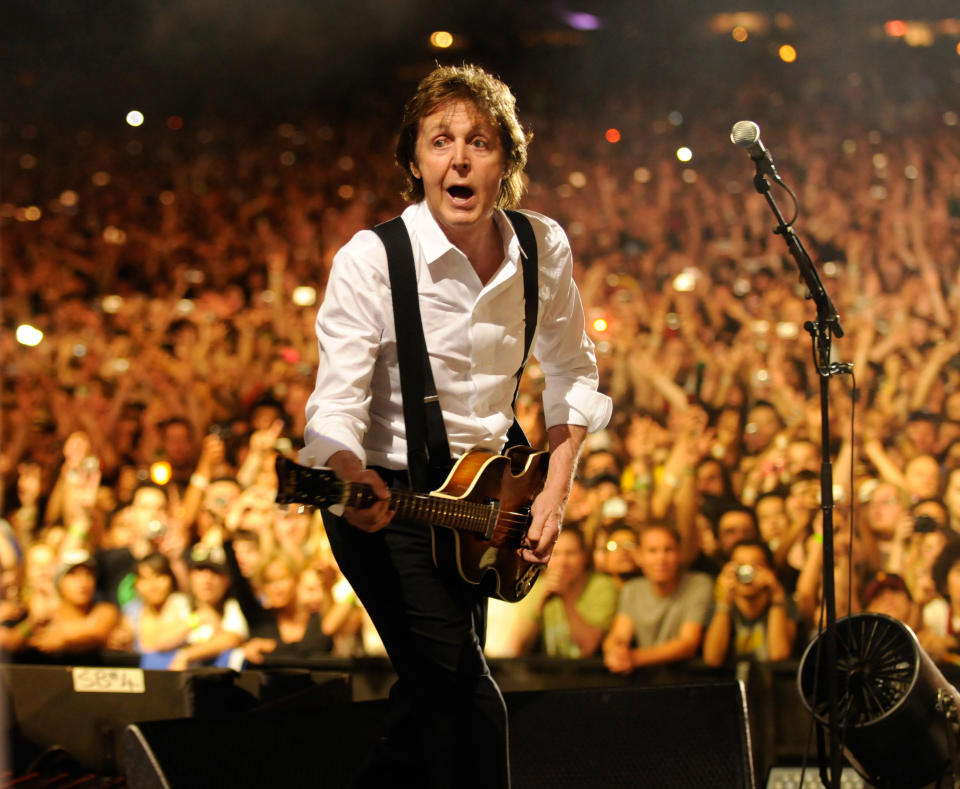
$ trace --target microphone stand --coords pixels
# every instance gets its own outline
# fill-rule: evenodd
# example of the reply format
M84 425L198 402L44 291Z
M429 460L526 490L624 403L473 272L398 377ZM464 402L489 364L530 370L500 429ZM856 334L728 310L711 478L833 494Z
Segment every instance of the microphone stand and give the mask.
M839 731L835 579L834 574L833 477L830 457L829 380L834 375L852 372L852 365L848 363L834 363L830 361L832 335L843 337L839 316L809 256L795 232L785 221L772 195L766 176L769 172L778 183L782 183L767 157L755 158L757 168L754 183L756 190L765 198L779 223L773 233L783 236L808 291L808 297L816 303L817 319L803 324L811 336L814 362L820 381L821 427L821 486L823 555L823 600L826 622L823 639L826 666L831 789L840 789L842 756Z

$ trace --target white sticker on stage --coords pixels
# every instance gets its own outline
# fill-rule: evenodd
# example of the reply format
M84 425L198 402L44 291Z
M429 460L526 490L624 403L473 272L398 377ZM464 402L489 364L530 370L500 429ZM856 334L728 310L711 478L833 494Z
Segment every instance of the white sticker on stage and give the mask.
M145 693L145 683L143 670L138 668L114 668L76 667L72 670L74 692L129 693Z

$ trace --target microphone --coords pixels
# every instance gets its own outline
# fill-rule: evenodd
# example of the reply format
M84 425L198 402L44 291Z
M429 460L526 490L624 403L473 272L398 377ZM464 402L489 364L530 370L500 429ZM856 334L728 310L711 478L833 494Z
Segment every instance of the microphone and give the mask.
M757 165L758 170L765 169L776 181L782 181L775 167L771 154L764 146L760 138L760 130L758 125L751 121L738 121L732 128L730 139L736 145L745 149Z

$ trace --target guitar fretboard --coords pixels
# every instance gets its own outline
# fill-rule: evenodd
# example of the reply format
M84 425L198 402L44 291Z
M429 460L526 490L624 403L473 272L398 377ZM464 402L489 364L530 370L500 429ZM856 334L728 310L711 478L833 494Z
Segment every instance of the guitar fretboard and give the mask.
M394 490L390 490L389 508L395 510L399 518L483 534L487 533L496 517L497 507L495 502L488 504ZM345 486L346 494L343 501L346 506L355 507L368 507L378 500L370 486L365 484L350 483Z

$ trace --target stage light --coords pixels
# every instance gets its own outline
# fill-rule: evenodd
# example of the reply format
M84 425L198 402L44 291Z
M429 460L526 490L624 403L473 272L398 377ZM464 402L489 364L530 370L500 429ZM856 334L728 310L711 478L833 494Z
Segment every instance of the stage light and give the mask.
M441 49L445 49L451 47L454 42L454 38L452 34L447 31L435 31L430 36L430 44L436 48Z
M351 185L347 184L343 184L338 188L337 193L340 198L345 200L349 200L353 198L355 194L355 188Z
M621 139L621 134L618 129L614 128L608 128L605 133L605 139L610 143L618 143Z
M31 222L38 221L42 215L42 210L38 206L30 205L24 211L24 219Z
M902 20L890 20L884 24L884 29L887 35L891 37L904 37L907 31L907 24Z
M22 345L30 347L36 347L43 339L43 334L41 330L29 324L22 324L17 327L15 335L18 342Z
M126 116L126 122L133 127L138 127L142 125L144 121L144 116L139 110L130 110Z
M170 481L172 474L171 466L169 462L165 461L158 461L150 465L150 477L153 482L158 485L165 485Z
M779 48L778 53L781 60L786 63L791 63L795 62L797 55L796 49L787 43Z
M110 174L101 170L93 173L91 177L91 181L95 186L102 187L108 185L111 180Z
M731 35L734 40L740 43L745 42L748 37L748 31L742 26L737 25L731 32Z
M602 25L600 18L592 14L583 12L565 12L564 19L571 28L582 31L592 31L600 29Z
M586 176L581 171L574 171L569 174L568 180L571 185L576 188L581 188L585 186L587 182Z
M59 198L61 205L65 207L73 207L77 205L78 201L78 194L73 190L68 189L62 192Z
M836 673L838 689L838 725L843 731L843 747L848 758L870 785L903 789L937 784L951 768L958 743L954 725L960 705L960 696L921 647L913 631L902 623L883 614L862 613L838 619L835 627L837 658L835 666L828 666L822 653L827 634L821 634L809 644L801 660L796 683L803 703L821 727L828 726L830 710L826 695L828 672Z
M645 167L639 167L634 170L633 176L635 181L639 183L648 183L651 179L652 175L649 169Z
M180 116L172 115L167 118L166 123L167 127L171 130L177 131L182 129L183 125L183 120Z
M668 113L667 119L669 123L673 126L678 127L682 125L684 121L683 116L679 111L675 110Z
M692 160L693 156L693 151L688 147L684 146L677 149L676 154L677 159L682 162L688 162Z
M608 327L607 321L603 318L598 318L593 321L593 329L598 332L605 332Z

